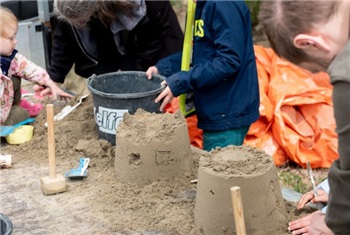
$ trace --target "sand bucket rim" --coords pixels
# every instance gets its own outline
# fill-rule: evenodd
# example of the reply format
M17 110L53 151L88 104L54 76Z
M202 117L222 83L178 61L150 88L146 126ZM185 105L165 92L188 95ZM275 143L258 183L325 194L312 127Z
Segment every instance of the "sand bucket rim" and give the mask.
M118 72L112 72L98 75L94 74L90 76L87 80L87 86L90 91L95 94L98 94L99 96L109 98L126 99L143 98L152 95L161 93L161 91L165 89L165 86L159 84L160 86L158 89L150 91L144 92L133 93L123 94L115 94L103 92L97 90L91 86L92 81L99 76L105 76L119 74L117 75L122 75L135 74L145 76L145 79L147 79L146 74L146 72L136 71L120 71ZM155 77L160 79L161 81L165 80L165 77L158 74L152 74L152 79Z
M13 229L13 225L10 219L5 215L1 213L0 214L0 224L1 222L0 231L2 235L2 232L4 232L4 235L8 235L12 234ZM7 231L2 231L3 227L1 226L5 225L6 226L6 230Z

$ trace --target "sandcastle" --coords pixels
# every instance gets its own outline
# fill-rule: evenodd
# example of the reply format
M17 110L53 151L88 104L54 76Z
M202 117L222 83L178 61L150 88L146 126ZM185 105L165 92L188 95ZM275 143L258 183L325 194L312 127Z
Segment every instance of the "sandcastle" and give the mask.
M203 151L203 156L200 157L198 172L198 181L194 214L195 225L206 235L235 234L235 230L230 193L230 188L234 186L240 186L247 234L276 234L287 224L283 198L277 176L277 172L272 157L264 152L248 146L241 147L229 146L225 148L218 148L208 153ZM190 146L186 122L181 113L171 114L156 114L138 110L134 115L126 114L117 129L116 138L115 175L118 181L125 183L134 183L143 186L158 180L168 179L179 177L189 171L194 169L193 153Z
M234 234L235 229L231 199L230 188L234 186L239 186L241 190L244 217L247 234L277 234L287 225L285 207L280 187L277 176L277 172L272 157L260 150L247 146L229 146L225 148L218 148L210 152L208 155L201 157L199 164L195 211L194 213L196 225L207 235L228 234Z
M193 168L192 154L187 129L186 122L183 116L179 113L175 114L160 114L150 113L140 109L133 115L125 114L122 123L117 127L116 142L115 173L118 180L124 183L135 183L141 186L151 183L158 180L170 179L177 176L180 176Z

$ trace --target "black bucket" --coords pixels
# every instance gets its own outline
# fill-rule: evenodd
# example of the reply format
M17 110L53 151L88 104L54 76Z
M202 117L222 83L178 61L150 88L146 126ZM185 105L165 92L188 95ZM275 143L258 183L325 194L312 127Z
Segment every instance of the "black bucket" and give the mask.
M0 229L1 235L11 235L13 230L13 225L9 218L1 213L0 214Z
M98 128L98 137L101 139L105 139L113 145L115 145L116 136L115 135L117 126L122 120L124 113L134 114L139 108L152 113L159 113L159 105L154 102L156 98L164 88L161 84L165 77L158 75L153 75L151 80L147 79L145 72L129 71L123 72L116 72L99 75L93 75L88 79L87 86L92 93L94 109L95 121Z

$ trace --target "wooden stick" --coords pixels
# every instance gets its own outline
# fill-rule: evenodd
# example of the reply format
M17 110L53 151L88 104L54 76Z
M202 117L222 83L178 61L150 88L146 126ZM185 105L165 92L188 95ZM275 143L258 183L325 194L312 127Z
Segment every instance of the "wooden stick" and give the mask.
M49 178L54 179L56 178L56 169L55 150L55 145L54 126L54 111L53 104L48 104L46 105L47 113L48 135L48 144L49 164Z
M233 187L231 187L231 194L233 210L234 219L236 232L237 235L246 235L246 230L245 226L243 208L241 199L240 188L241 187L235 186Z

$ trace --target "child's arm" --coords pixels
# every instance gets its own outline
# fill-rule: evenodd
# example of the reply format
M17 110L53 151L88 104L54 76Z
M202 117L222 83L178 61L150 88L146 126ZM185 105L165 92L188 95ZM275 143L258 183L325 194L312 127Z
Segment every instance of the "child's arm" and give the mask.
M22 55L21 54L17 54L14 59L11 65L11 69L12 75L15 75L27 80L33 83L48 87L49 88L51 92L46 92L42 94L48 95L46 94L51 93L53 97L53 99L57 99L58 95L59 96L67 98L72 98L72 96L64 91L56 85L56 83L51 80L47 72L47 71L28 60Z

